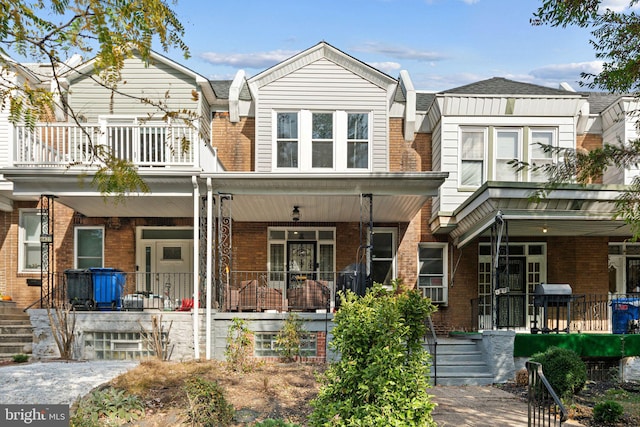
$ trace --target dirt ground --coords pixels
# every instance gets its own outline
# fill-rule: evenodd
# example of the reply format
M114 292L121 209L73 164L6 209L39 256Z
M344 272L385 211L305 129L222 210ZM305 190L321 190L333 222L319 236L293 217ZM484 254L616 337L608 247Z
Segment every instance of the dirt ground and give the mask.
M144 418L134 424L143 427L171 425L175 426L186 425L184 414L188 404L184 390L184 384L187 379L194 376L216 381L224 390L225 397L235 408L234 426L244 426L268 419L279 419L303 425L311 411L309 403L318 394L319 386L316 375L324 370L324 365L310 365L295 363L258 364L250 372L235 372L228 369L224 363L214 361L185 363L149 361L142 363L136 368L116 378L110 385L127 390L141 397L146 407Z

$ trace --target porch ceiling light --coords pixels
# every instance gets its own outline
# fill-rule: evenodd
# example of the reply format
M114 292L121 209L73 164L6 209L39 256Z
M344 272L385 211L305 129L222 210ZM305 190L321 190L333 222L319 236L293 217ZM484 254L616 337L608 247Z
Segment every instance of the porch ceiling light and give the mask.
M297 222L300 220L301 216L300 211L298 206L294 206L291 215L292 221Z

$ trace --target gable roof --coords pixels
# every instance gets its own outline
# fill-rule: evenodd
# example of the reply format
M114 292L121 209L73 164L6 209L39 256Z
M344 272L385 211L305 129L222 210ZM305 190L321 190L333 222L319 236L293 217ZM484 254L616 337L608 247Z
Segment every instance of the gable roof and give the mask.
M327 59L337 64L376 85L387 90L389 86L397 84L397 80L386 74L323 41L314 46L295 55L271 67L248 79L248 85L260 87L270 83L321 58Z
M444 94L492 95L518 95L541 96L576 96L577 92L569 92L564 90L551 88L539 85L514 81L499 77L494 77L489 79L469 84L440 92Z
M198 73L172 60L165 56L154 51L150 51L150 59L164 64L194 79L197 84L201 87L204 95L208 102L212 103L216 100L216 96L210 81L206 78ZM69 71L66 76L67 80L72 80L76 77L89 72L93 72L88 68L94 66L95 58L80 65L74 69Z

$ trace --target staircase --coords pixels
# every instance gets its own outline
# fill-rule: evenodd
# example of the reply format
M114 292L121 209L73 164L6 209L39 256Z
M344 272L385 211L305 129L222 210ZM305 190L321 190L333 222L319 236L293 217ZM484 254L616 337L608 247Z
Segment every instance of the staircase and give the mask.
M33 338L31 322L28 314L17 308L15 302L0 301L0 359L6 359L18 354L31 354Z
M440 385L489 385L493 383L493 375L491 367L487 365L484 359L483 354L479 346L479 341L471 338L448 338L438 337L438 342L436 350L436 357L435 376L433 362L431 369L431 382Z

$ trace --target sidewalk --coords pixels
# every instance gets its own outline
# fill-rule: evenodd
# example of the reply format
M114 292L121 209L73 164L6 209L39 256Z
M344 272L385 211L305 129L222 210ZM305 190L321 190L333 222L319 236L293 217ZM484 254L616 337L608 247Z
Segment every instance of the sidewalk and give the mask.
M429 394L434 395L433 402L439 404L432 413L434 420L439 427L515 427L528 425L528 413L527 402L510 393L491 386L435 386L428 390ZM568 420L563 426L579 427L583 425L572 420Z

